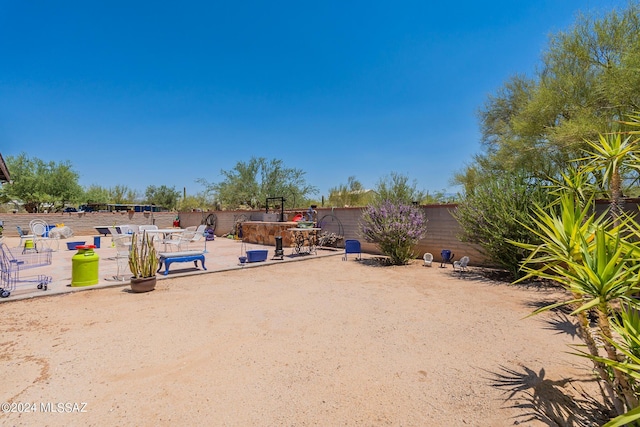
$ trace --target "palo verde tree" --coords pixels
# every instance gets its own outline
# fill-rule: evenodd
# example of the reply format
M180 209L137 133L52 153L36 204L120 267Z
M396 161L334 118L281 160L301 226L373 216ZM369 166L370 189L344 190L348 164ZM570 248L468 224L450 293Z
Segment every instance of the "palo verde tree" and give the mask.
M399 204L411 204L420 203L426 196L425 192L417 189L417 182L415 179L410 182L408 177L400 173L393 172L383 177L377 182L375 190L373 204L379 204L388 201Z
M365 189L361 182L357 180L355 176L348 177L347 184L342 184L336 187L330 188L328 202L329 206L337 207L354 206L366 206L371 196Z
M286 167L281 160L252 157L248 162L239 161L232 170L222 170L223 181L216 183L210 183L204 179L198 180L222 207L232 209L243 207L256 208L261 208L265 206L267 197L285 197L289 202L293 200L300 201L306 200L310 194L314 194L318 192L317 188L307 183L305 179L305 172L299 169Z
M128 204L135 203L138 199L138 193L133 189L125 185L116 185L109 188L109 199L111 203L118 204Z
M483 150L462 172L456 175L455 182L468 188L476 183L490 179L506 170L527 172L531 176L541 179L558 176L567 162L580 156L588 141L596 140L599 134L611 133L611 123L621 120L632 111L637 111L640 104L640 6L637 1L631 1L625 9L611 11L604 16L580 15L570 29L552 35L537 72L531 77L520 75L513 76L494 94L490 96L479 112ZM619 130L624 131L626 125L621 122Z

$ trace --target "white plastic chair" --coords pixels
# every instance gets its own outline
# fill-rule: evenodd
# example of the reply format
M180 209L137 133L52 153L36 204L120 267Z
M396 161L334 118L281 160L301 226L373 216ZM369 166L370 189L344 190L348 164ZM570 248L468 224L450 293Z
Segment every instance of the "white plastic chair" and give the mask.
M203 224L195 228L195 232L189 244L193 244L204 240L205 248L206 246L205 232L207 226Z
M116 248L116 254L115 258L117 265L117 272L115 277L114 275L114 280L124 281L127 278L123 275L128 271L128 265L129 255L132 244L133 235L129 234L120 234L112 237L114 243Z
M453 264L453 269L462 272L467 271L467 266L470 259L468 256L463 256L459 261L455 261Z
M173 233L168 236L161 242L166 245L164 246L169 245L169 247L176 247L180 251L189 250L189 245L196 234L196 231L190 230L183 230L185 231Z
M34 241L35 249L39 252L47 250L57 251L59 248L59 238L50 238L44 235L48 233L48 224L44 220L38 219L33 219L30 223L31 234L35 235Z
M135 231L132 225L121 225L119 226L120 230L120 234L133 234Z
M424 266L428 266L431 267L432 265L433 260L433 256L432 254L427 252L423 255L424 265Z

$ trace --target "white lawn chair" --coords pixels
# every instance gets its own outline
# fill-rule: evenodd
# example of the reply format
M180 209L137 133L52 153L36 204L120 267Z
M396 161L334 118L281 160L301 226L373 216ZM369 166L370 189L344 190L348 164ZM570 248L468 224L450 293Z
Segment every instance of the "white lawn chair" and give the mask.
M129 255L132 244L133 235L129 234L119 234L112 237L116 250L116 254L115 258L117 266L117 272L113 279L119 281L124 281L128 279L126 275L128 268Z
M463 272L467 271L467 267L469 260L470 260L468 256L463 256L460 260L453 263L453 267L454 271L458 271Z
M423 257L424 262L424 266L428 266L431 267L432 265L433 259L433 255L430 253L425 253Z
M47 250L57 251L59 248L59 238L52 238L48 237L49 226L44 220L38 219L33 219L30 223L31 234L35 235L34 243L36 251L40 252Z
M204 245L206 249L206 241L205 234L206 228L207 226L203 224L203 225L198 226L195 230L195 234L194 235L191 239L190 244L193 244L202 241L204 241Z
M166 247L174 247L178 249L178 251L184 251L189 250L189 245L196 234L196 231L192 230L184 230L184 231L173 233L171 234L161 241Z

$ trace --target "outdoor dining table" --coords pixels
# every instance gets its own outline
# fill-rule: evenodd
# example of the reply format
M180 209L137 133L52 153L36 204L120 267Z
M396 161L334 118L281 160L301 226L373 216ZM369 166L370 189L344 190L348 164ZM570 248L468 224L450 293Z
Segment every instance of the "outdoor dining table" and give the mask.
M162 235L162 242L164 246L164 252L167 252L167 241L170 235L174 234L181 235L186 229L174 228L165 228L167 229L144 230L143 233L155 235Z

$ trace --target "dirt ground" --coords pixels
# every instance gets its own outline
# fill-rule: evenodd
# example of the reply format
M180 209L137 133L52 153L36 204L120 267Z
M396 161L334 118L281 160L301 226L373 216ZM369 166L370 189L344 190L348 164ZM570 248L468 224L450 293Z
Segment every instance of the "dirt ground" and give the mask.
M571 344L581 344L573 323L561 313L551 313L526 318L532 310L559 297L559 290L509 285L485 279L473 270L462 277L449 268L425 267L417 261L408 266L380 267L372 257L361 262L333 257L160 281L155 292L132 295L125 286L1 303L0 370L3 409L1 425L98 426L210 425L215 426L510 426L597 425L601 398L588 361L568 353Z

